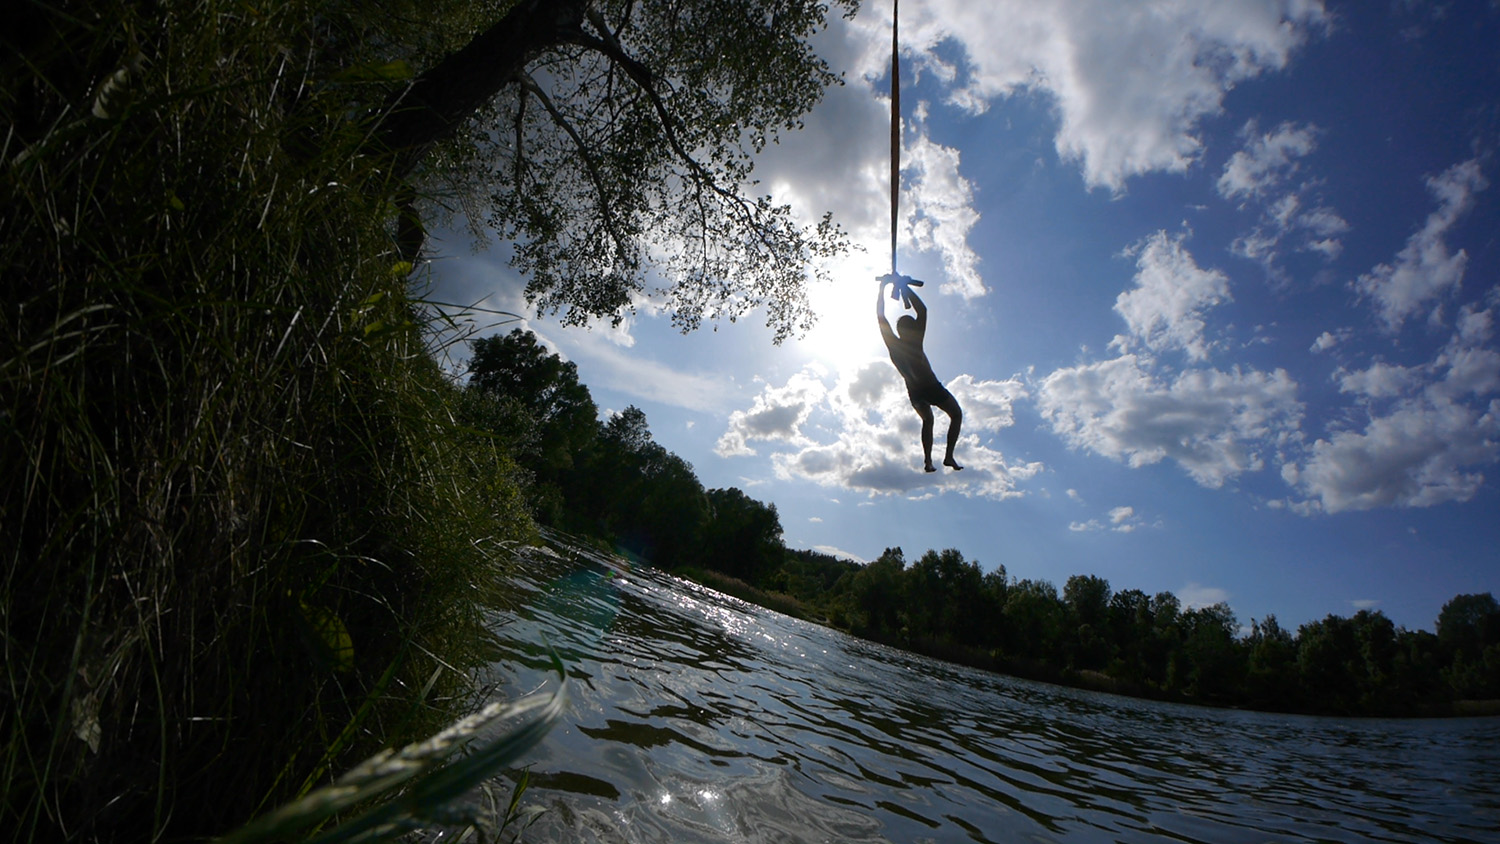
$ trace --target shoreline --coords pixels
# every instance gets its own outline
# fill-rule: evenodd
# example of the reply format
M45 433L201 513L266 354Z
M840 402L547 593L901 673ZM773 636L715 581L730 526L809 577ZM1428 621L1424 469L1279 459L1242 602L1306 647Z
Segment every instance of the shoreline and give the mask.
M862 640L874 642L925 657L937 659L1003 676L1137 699L1243 711L1318 717L1377 719L1385 718L1422 719L1500 717L1500 699L1458 700L1446 703L1419 703L1410 711L1385 714L1357 714L1266 708L1240 703L1225 703L1157 690L1093 669L1058 668L1028 661L1019 661L953 644L891 641L863 636L833 624L792 595L763 590L737 578L700 567L687 566L666 570L672 574L763 608L838 631Z

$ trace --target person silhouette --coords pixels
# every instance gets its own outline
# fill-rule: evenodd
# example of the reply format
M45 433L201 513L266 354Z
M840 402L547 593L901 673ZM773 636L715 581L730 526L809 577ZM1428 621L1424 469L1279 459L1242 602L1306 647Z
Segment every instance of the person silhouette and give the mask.
M923 344L927 327L927 308L911 287L923 284L906 276L888 274L879 278L880 285L877 295L877 316L882 336L893 364L904 379L910 402L922 420L921 438L926 472L936 471L932 461L934 415L931 409L935 406L947 413L950 420L943 464L956 471L963 469L954 458L954 450L960 434L962 411L954 396L937 378L923 349ZM897 331L893 331L885 315L883 299L887 283L893 286L892 298L900 298L904 305L913 309L917 316L903 315L897 319Z

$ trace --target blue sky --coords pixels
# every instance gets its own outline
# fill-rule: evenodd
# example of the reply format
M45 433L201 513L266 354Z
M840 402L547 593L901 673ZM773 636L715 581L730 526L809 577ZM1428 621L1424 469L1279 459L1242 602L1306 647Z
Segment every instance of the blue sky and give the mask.
M863 248L833 267L834 282L812 292L821 320L811 334L778 347L755 318L680 335L649 296L620 327L568 328L534 317L524 323L572 362L605 411L641 406L658 441L691 462L706 487L735 486L778 507L787 543L869 561L886 549L956 548L985 567L1062 584L1070 574L1099 574L1117 590L1173 591L1189 606L1226 600L1243 623L1274 613L1285 626L1374 607L1405 627L1430 629L1443 602L1462 592L1500 591L1500 117L1500 2L1118 0L905 0L902 5L904 139L900 271L926 281L929 359L966 409L959 472L922 473L917 423L873 321L874 278L887 269L889 3L871 2L818 37L816 47L848 80L756 165L762 184L811 219L829 210ZM503 243L475 253L466 235L439 233L434 250L435 297L526 313Z

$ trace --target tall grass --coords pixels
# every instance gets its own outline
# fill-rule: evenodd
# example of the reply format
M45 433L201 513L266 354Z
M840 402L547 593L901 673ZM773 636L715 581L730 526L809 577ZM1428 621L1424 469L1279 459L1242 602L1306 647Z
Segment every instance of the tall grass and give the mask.
M513 463L453 417L454 391L428 353L431 334L392 239L396 186L361 149L368 123L352 104L381 101L395 69L335 73L326 54L328 38L358 29L341 3L268 2L114 3L22 4L0 71L0 272L7 288L0 314L0 781L0 825L21 840L190 838L218 833L321 782L378 746L429 733L467 705L466 671L484 654L483 601L508 544L530 535Z

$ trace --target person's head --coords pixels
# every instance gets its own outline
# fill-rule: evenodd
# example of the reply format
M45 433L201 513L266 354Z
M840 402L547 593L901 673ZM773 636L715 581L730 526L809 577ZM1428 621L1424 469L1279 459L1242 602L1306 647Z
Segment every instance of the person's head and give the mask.
M897 320L896 327L899 334L903 337L909 336L909 333L915 331L917 327L917 321L912 315L903 315Z

